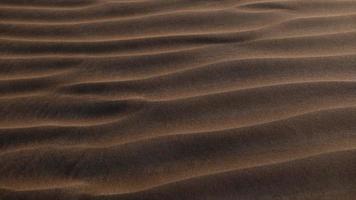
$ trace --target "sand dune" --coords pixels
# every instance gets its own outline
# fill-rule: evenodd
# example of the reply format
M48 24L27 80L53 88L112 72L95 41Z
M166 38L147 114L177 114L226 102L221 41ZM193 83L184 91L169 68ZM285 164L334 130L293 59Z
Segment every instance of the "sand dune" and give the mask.
M350 0L333 1L329 0L171 0L0 0L0 200L159 200L166 199L189 200L276 200L328 199L352 200L356 197L356 1Z

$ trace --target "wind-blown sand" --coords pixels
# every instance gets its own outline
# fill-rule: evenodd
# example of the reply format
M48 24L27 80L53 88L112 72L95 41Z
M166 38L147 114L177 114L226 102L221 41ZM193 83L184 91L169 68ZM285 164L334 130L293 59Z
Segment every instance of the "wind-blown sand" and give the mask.
M356 1L351 0L132 0L0 0L0 200L253 200L356 200Z

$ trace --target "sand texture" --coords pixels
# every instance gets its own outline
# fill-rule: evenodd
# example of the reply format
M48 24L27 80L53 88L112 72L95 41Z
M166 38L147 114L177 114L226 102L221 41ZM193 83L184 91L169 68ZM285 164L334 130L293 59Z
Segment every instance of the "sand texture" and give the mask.
M0 200L356 200L356 0L0 0Z

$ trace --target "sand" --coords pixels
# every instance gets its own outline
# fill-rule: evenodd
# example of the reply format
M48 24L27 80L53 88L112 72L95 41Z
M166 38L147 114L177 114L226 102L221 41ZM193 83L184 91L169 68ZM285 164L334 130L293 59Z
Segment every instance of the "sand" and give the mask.
M356 200L356 1L351 0L92 0L0 0L0 200L253 200Z

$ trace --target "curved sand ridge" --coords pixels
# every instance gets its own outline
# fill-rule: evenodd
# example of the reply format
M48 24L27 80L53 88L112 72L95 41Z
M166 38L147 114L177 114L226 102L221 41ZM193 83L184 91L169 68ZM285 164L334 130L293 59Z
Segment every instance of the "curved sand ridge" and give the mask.
M334 1L330 0L225 0L221 1L211 0L61 0L57 1L37 0L0 0L0 200L44 200L49 199L68 200L150 200L175 199L179 200L270 199L330 199L350 200L356 197L356 36L356 2L351 0Z

